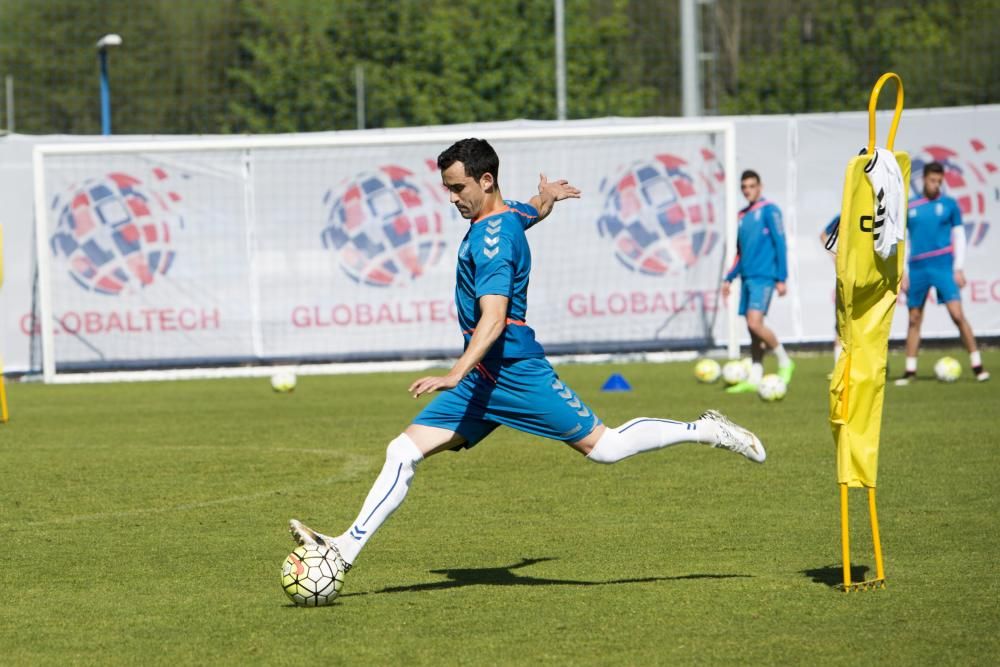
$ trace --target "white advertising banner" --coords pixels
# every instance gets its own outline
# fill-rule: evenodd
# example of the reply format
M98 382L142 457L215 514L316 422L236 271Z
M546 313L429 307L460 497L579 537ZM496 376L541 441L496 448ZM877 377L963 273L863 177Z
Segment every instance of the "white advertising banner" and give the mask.
M304 360L407 358L459 353L461 345L453 303L455 257L468 225L447 201L434 160L449 142L420 141L333 147L308 145L322 135L296 135L296 146L46 156L44 161L45 241L52 299L54 356L60 370ZM500 184L505 198L526 200L536 192L539 174L568 179L583 191L583 198L560 203L551 217L527 232L534 260L527 317L545 348L555 353L725 345L728 325L718 290L725 254L724 146L719 132L603 137L601 128L658 124L684 128L685 121L607 119L557 125L593 129L593 137L492 140L501 157ZM819 232L839 210L845 164L867 140L867 115L846 114L736 118L736 170L752 168L762 175L764 194L782 209L789 239L789 294L773 301L769 321L785 343L833 340L833 258L820 246ZM904 112L896 146L913 156L916 192L923 163L933 158L945 164L947 193L959 200L969 240L963 301L977 335L1000 335L1000 271L990 259L1000 248L995 222L1000 218L1000 106ZM0 347L8 372L39 371L38 287L33 216L32 148L37 144L80 143L81 138L12 136L0 139L0 191L6 282L0 290ZM930 338L957 335L944 309L929 304L923 332ZM546 128L548 123L515 123L464 126L456 136L486 136L511 128ZM905 336L905 308L899 308L892 335ZM392 138L396 131L371 131L363 136Z

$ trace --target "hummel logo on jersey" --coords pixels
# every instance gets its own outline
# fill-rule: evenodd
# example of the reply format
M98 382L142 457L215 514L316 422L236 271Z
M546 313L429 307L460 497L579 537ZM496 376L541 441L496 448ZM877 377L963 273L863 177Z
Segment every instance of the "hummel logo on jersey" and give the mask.
M499 250L498 245L501 239L497 235L500 231L502 220L496 220L487 222L486 233L484 240L485 244L492 248L484 248L483 251L485 256L490 259L496 256Z

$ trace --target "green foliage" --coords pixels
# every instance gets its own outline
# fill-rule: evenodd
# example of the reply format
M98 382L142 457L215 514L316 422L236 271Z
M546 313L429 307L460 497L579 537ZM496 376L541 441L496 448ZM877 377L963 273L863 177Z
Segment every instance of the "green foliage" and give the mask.
M458 3L447 0L339 0L0 0L0 75L14 76L18 132L97 133L100 129L96 39L111 31L123 35L124 45L109 52L114 133L295 132L356 127L355 67L364 69L366 127L389 127L556 117L554 9L552 0L496 0L486 3ZM908 108L1000 102L1000 55L993 29L1000 20L1000 0L717 0L702 4L702 50L712 55L703 65L709 113L785 113L863 109L872 83L884 71L898 71L906 86ZM675 115L680 111L679 3L659 0L565 0L568 117Z
M995 419L982 408L1000 402L1000 382L939 384L929 376L934 357L954 351L924 351L921 381L906 388L886 387L878 497L888 589L847 595L830 587L841 578L837 487L826 396L829 357L801 357L788 398L772 405L695 382L691 363L560 366L560 375L611 425L641 415L690 419L712 405L758 431L769 449L768 461L760 467L726 451L685 444L606 466L591 465L564 445L502 428L473 450L438 455L421 463L407 500L375 536L348 576L342 598L330 608L291 608L279 585L281 563L293 547L284 526L293 515L328 533L348 526L384 461L384 448L425 402L408 397L409 373L300 378L294 394L274 394L265 378L110 385L8 385L12 421L0 427L0 640L6 665L250 664L593 664L989 664L1000 651L997 622L1000 485L996 476ZM863 492L852 492L853 562L858 574L874 568ZM634 387L627 395L597 391L611 372L622 372ZM986 367L1000 368L1000 352L984 351ZM891 355L892 368L902 368L902 355Z
M779 113L865 109L872 84L884 72L895 71L903 78L908 107L950 106L1000 101L1000 83L994 73L1000 62L993 29L983 24L1000 18L1000 3L996 0L976 0L966 3L932 0L920 2L885 0L876 3L860 0L837 2L776 3L769 9L782 11L785 17L774 39L755 38L746 47L735 82L723 97L722 110L727 113ZM727 0L733 11L739 11L739 0Z

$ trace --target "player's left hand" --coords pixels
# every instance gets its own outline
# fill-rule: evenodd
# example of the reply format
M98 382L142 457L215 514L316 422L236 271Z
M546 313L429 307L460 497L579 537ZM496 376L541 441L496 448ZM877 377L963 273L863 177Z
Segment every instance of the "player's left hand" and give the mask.
M964 288L967 282L963 270L959 269L954 271L954 279L956 283L959 288Z
M552 197L556 201L560 201L569 198L580 198L580 190L569 184L567 180L562 179L550 182L544 174L540 174L540 178L538 188L539 195L545 196L546 194Z
M427 376L420 378L412 383L408 391L415 399L423 394L450 389L455 387L462 378L449 375L444 376Z
M779 297L784 296L787 291L787 287L785 282L779 282L781 281L775 283L775 288Z

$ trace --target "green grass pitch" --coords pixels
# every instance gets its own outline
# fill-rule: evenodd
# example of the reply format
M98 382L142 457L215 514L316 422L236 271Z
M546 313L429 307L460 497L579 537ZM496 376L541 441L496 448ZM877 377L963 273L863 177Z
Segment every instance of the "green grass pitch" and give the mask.
M292 547L285 522L295 516L328 533L347 528L383 461L385 447L425 402L404 393L415 373L301 378L293 395L274 394L266 379L78 386L8 385L11 422L0 426L0 662L7 664L764 664L994 664L1000 652L1000 537L1000 377L981 385L970 380L965 353L948 351L967 367L962 381L946 386L929 377L939 350L921 356L923 380L907 388L887 386L878 493L888 589L846 594L832 588L840 579L839 517L833 446L826 420L828 357L803 356L787 399L773 405L694 382L693 363L560 366L560 375L612 426L638 415L691 419L713 406L758 432L770 451L762 467L726 451L685 445L607 466L592 465L563 445L503 429L472 451L439 455L421 464L407 500L362 554L335 605L317 609L292 608L281 590L279 568ZM851 493L856 579L874 570L864 492ZM598 388L611 372L621 372L634 386L630 393L601 393ZM1000 371L1000 351L984 353L987 366Z

